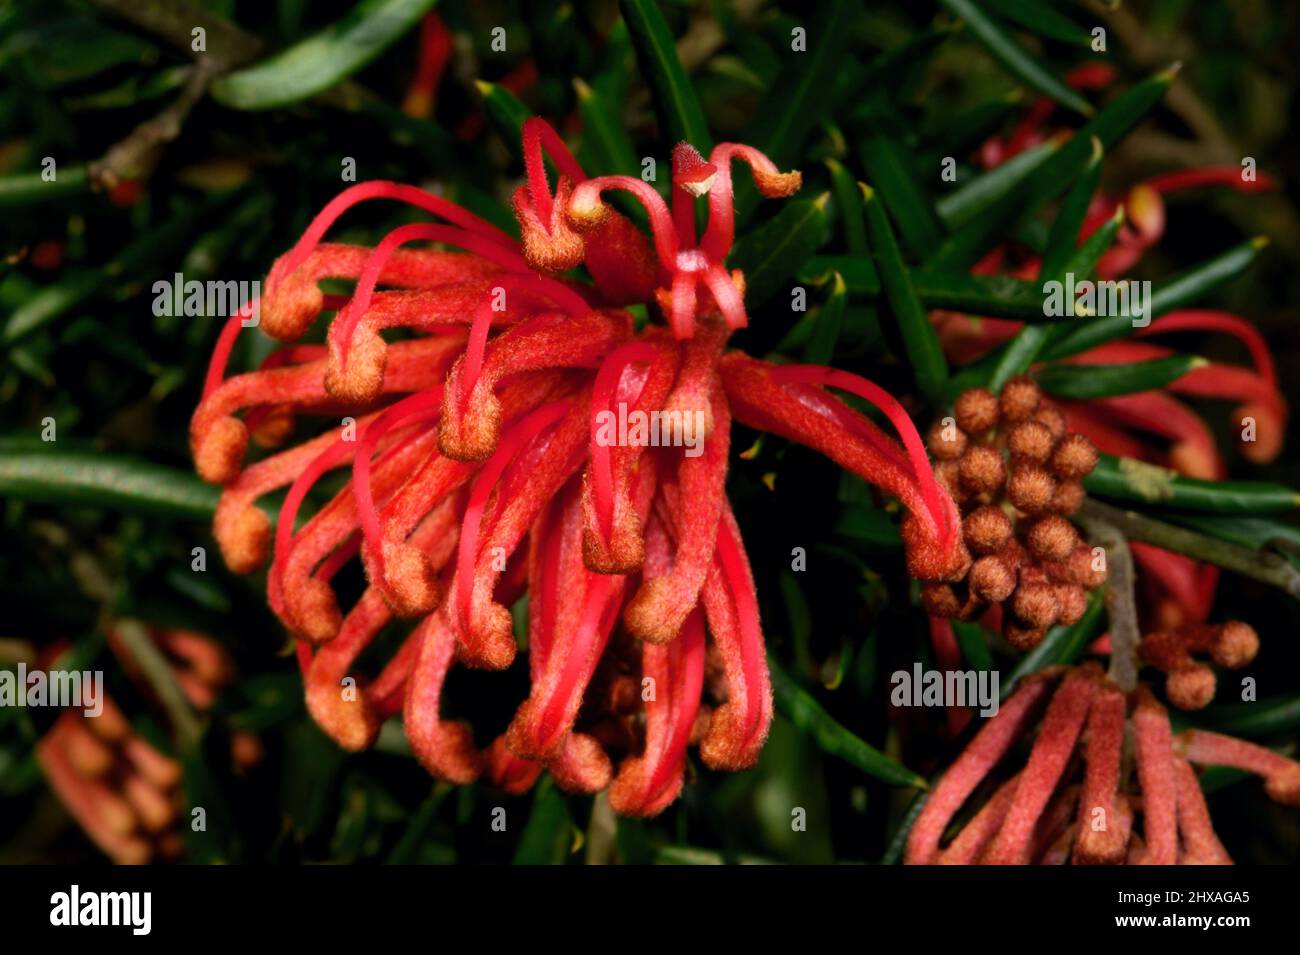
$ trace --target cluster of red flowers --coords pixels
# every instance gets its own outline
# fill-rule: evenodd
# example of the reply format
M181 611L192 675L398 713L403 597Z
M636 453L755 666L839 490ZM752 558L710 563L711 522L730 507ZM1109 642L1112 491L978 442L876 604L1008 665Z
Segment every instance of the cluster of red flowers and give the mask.
M182 852L179 812L182 766L136 732L118 704L104 694L101 713L91 716L73 708L63 712L36 746L37 759L53 791L84 832L109 858L120 864L142 864L156 859L173 860ZM182 693L197 710L207 710L233 675L232 661L221 646L207 637L190 631L159 627L149 629L148 637L166 660ZM243 767L260 760L261 743L245 730L232 734L232 758ZM126 672L144 691L149 688L135 659L126 650L116 627L108 630L108 642ZM61 643L46 654L47 660L56 660L63 649Z
M1082 479L1097 465L1096 451L1085 437L1068 432L1062 412L1043 401L1039 388L1029 377L1010 380L997 397L984 389L970 389L954 402L954 417L937 422L927 438L930 451L939 462L935 474L959 505L964 542L975 558L962 580L926 583L920 592L927 611L935 617L971 620L1006 605L1010 614L997 614L1003 635L1014 648L1026 651L1039 643L1052 625L1071 625L1084 614L1089 593L1106 581L1104 562L1097 562L1069 519L1085 499Z
M1224 864L1232 862L1214 832L1194 764L1232 767L1264 777L1267 794L1278 803L1300 807L1300 764L1262 747L1201 729L1173 735L1168 714L1144 685L1127 696L1092 662L1073 668L1052 668L1027 676L935 785L909 835L905 861L911 864ZM942 842L949 824L1018 740L1028 736L1041 715L1041 723L1022 769L1000 782L945 846ZM1132 757L1125 754L1126 725L1133 735Z
M182 851L179 833L175 831L177 794L181 778L181 764L160 752L132 730L131 725L111 699L103 699L103 711L92 719L73 709L64 712L37 745L36 752L43 771L53 791L87 835L105 854L119 864L142 864L156 857L175 858Z
M671 204L645 181L621 176L589 178L546 123L530 119L522 131L527 180L513 195L521 242L445 199L388 181L356 185L331 201L271 271L260 306L261 328L275 339L295 343L324 312L333 312L325 346L289 345L255 371L223 380L227 357L248 311L233 317L219 341L190 434L198 473L224 487L214 530L230 568L250 573L274 552L267 587L272 609L297 639L310 711L323 728L349 749L368 746L384 718L401 710L412 748L434 776L464 783L484 773L511 792L527 788L545 767L565 789L591 792L611 786L611 803L620 813L655 814L677 797L691 741L710 768L741 769L754 764L771 720L772 700L753 579L724 487L732 419L807 444L902 501L908 566L922 580L955 579L969 565L956 508L933 474L924 443L898 401L867 380L819 366L777 366L726 349L730 332L747 324L743 275L723 267L735 235L731 164L744 162L764 196L789 196L801 182L746 145L723 143L706 159L685 143L674 150ZM482 749L469 728L441 716L442 686L453 663L496 671L512 665L517 646L509 607L526 594L530 692L504 734ZM600 414L620 407L703 421L704 453L690 457L679 447L612 446L598 438ZM400 226L371 248L322 242L340 214L373 198L401 201L445 220ZM340 689L362 653L395 616L421 621L399 651L354 694ZM245 466L248 439L282 440L303 415L344 418L344 426ZM298 509L321 476L349 465L352 480L299 528ZM332 578L359 556L370 586L344 614ZM613 189L628 192L647 212L650 237L601 200ZM874 404L898 430L901 444L830 392L834 387ZM288 486L274 534L256 499ZM638 326L624 305L656 305L667 323ZM324 294L317 283L326 278L356 281L351 295ZM694 218L698 199L708 201L708 227L698 235ZM411 334L390 344L380 333L398 327ZM558 274L582 265L591 283ZM552 189L545 158L560 172ZM404 246L430 242L462 251Z

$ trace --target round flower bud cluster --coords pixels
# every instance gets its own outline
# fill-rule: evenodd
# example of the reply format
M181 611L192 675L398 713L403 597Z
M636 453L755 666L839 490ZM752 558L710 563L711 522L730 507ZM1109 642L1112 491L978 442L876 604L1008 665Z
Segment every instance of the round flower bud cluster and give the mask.
M954 403L954 415L935 424L927 438L928 451L936 461L935 473L959 506L964 541L973 559L964 580L926 584L921 588L925 609L934 616L970 621L993 605L1002 605L1004 638L1016 649L1027 650L1039 643L1050 626L1073 624L1085 612L1089 592L1105 582L1105 563L1096 558L1068 517L1079 509L1085 496L1082 480L1097 464L1097 451L1084 435L1068 432L1062 412L1043 402L1039 387L1027 376L1009 380L999 396L981 388L963 392Z
M1172 630L1163 630L1144 635L1140 644L1140 652L1143 662L1164 672L1166 697L1176 707L1183 710L1201 709L1214 698L1217 678L1209 665L1193 658L1193 654L1208 656L1215 665L1228 669L1240 669L1254 660L1259 648L1259 639L1253 627L1241 621L1229 621L1220 625L1196 624Z

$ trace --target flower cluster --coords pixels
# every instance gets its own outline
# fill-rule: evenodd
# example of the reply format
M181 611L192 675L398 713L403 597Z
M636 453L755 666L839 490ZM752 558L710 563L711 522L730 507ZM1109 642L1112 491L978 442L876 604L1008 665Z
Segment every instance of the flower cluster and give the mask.
M1104 583L1105 571L1067 517L1079 509L1084 497L1082 480L1095 466L1098 454L1085 437L1067 431L1063 413L1043 401L1038 386L1028 377L1011 379L997 396L981 388L965 391L954 402L954 417L937 422L928 435L928 448L938 463L935 474L956 501L961 513L963 538L974 559L962 580L930 582L922 587L922 602L933 617L972 620L998 604L1008 611L1002 618L1004 636L1013 647L1025 651L1039 643L1050 626L1074 624L1087 609L1087 593Z
M102 713L91 719L74 710L65 711L36 746L37 758L53 791L90 839L115 862L122 864L142 864L156 858L172 859L181 853L181 839L176 827L181 765L136 734L116 704L105 696Z
M1215 834L1193 765L1229 766L1262 776L1268 796L1286 806L1300 806L1300 763L1245 741L1197 729L1174 735L1167 712L1144 685L1126 696L1093 662L1076 667L1046 669L1024 679L936 784L909 835L905 860L911 864L1231 864L1231 860ZM945 846L943 840L952 820L1018 741L1029 736L1036 722L1040 724L1023 767L991 789L991 794ZM1126 727L1133 738L1133 767L1125 756Z
M1151 632L1142 637L1139 647L1141 661L1165 673L1165 695L1171 704L1183 710L1201 709L1213 699L1216 688L1215 674L1209 665L1194 658L1193 654L1208 656L1215 665L1228 669L1239 669L1249 664L1255 657L1259 648L1259 639L1253 627L1241 621L1231 621L1218 625L1188 624L1169 630Z
M36 746L37 759L53 791L84 832L110 859L119 864L142 864L159 859L176 860L183 851L179 813L182 766L136 732L118 704L104 694L101 713L90 717L75 709L65 710ZM213 640L194 631L150 626L145 634L165 660L181 692L195 710L207 711L234 675L233 664L225 650ZM107 630L108 643L129 678L146 694L151 694L151 687L134 656L129 652L116 624ZM244 729L231 733L231 758L238 767L247 768L262 758L261 740ZM57 644L46 653L47 659L56 659L65 645Z
M1081 401L1065 400L1058 403L1071 429L1085 435L1102 452L1167 466L1187 476L1218 480L1228 473L1209 426L1182 398L1234 401L1229 432L1237 436L1237 447L1245 459L1258 464L1272 461L1282 449L1288 415L1269 348L1256 326L1240 316L1212 309L1184 308L1155 317L1144 327L1134 329L1134 339L1109 342L1066 359L1071 364L1121 364L1167 357L1175 352L1147 339L1186 332L1222 334L1238 341L1250 361L1244 366L1208 361L1160 389ZM1128 274L1163 238L1166 226L1165 199L1190 190L1213 188L1255 193L1277 187L1267 174L1246 178L1241 167L1224 166L1166 172L1131 186L1121 197L1098 191L1087 211L1079 238L1081 242L1117 216L1121 223L1112 246L1094 268L1098 279L1113 280ZM1153 626L1166 627L1206 621L1219 575L1216 568L1144 543L1134 543L1131 550L1142 573ZM931 315L946 353L957 364L973 361L1014 337L1024 326L1018 321L937 311ZM991 169L1064 133L1049 124L1057 106L1048 98L1037 99L1010 134L990 138L978 149L977 162ZM1041 258L1010 243L996 247L972 269L979 274L1006 274L1031 281L1039 277ZM1071 71L1066 80L1078 89L1104 89L1112 83L1116 72L1108 65L1090 64Z
M528 788L544 768L571 792L605 789L618 812L653 815L677 797L691 741L712 769L751 767L768 732L772 702L756 595L747 555L724 489L732 420L808 444L901 501L909 568L923 580L956 579L969 563L955 506L934 476L920 435L895 398L858 376L817 366L777 366L726 348L730 332L747 324L743 274L724 267L735 233L731 165L744 162L765 197L789 196L801 182L746 145L723 143L706 158L684 143L674 150L671 204L640 178L587 177L558 135L541 120L528 120L522 133L527 179L513 195L520 242L467 211L416 188L380 181L353 186L329 203L270 272L260 310L262 330L285 343L297 343L324 312L333 313L324 345L288 344L256 371L223 380L226 361L245 315L235 315L221 335L190 433L197 470L224 487L213 530L231 569L250 573L270 558L270 607L297 640L311 714L343 747L370 745L383 719L400 711L414 751L432 775L461 783L486 775L510 792ZM506 731L489 744L441 713L444 682L453 664L498 671L512 665L518 648L510 607L525 595L529 691ZM704 453L688 457L680 447L611 446L600 438L599 417L618 407L703 423ZM379 199L400 201L444 220L401 225L371 248L322 241L339 216L357 203ZM310 415L343 420L343 426L244 466L249 437L281 439ZM393 618L418 618L413 633L377 674L353 676L358 659ZM346 466L352 479L299 527L299 510L321 477ZM368 588L344 613L332 579L356 558L367 572ZM878 407L898 431L898 442L829 391L844 390ZM626 192L645 209L649 238L601 198L610 191ZM274 533L257 499L287 486ZM637 327L628 304L649 305L667 320ZM350 295L325 294L318 283L327 278L356 282ZM707 229L695 229L698 200L708 201ZM559 174L553 187L546 174L548 157ZM390 328L407 332L400 341L381 337Z

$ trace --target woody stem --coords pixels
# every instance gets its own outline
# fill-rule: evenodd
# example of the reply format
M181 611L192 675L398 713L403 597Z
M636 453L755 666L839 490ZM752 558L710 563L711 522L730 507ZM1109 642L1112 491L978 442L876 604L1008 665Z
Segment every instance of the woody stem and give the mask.
M1258 551L1143 516L1134 512L1114 507L1089 498L1085 502L1080 512L1081 516L1099 519L1121 530L1125 537L1213 564L1243 576L1272 585L1295 597L1300 598L1300 572L1280 555Z
M1126 693L1136 688L1139 665L1138 654L1140 635L1135 601L1133 559L1124 533L1107 519L1081 511L1078 516L1091 541L1104 549L1107 573L1106 600L1110 625L1111 658L1108 676Z

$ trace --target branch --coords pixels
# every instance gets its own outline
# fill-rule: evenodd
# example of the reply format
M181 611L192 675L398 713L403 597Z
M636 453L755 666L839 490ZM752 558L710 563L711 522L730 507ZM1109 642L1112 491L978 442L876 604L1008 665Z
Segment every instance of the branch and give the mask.
M201 725L177 681L173 670L166 658L150 638L144 625L135 620L119 619L114 625L114 630L126 652L131 656L168 715L181 741L187 746L196 742L200 736Z
M120 182L144 178L156 164L162 146L177 138L186 117L205 94L208 84L223 70L214 60L201 60L190 68L186 82L178 98L152 118L140 124L125 138L109 149L102 158L89 164L90 181L97 188L113 190Z
M1092 542L1104 549L1107 569L1106 600L1110 625L1111 658L1109 677L1126 693L1136 688L1139 665L1139 652L1140 634L1135 601L1133 559L1124 534L1112 521L1094 514L1081 511L1077 518L1087 531Z
M1126 537L1213 564L1243 576L1275 586L1293 597L1300 599L1300 572L1289 562L1277 554L1257 551L1159 521L1087 498L1079 515L1104 521L1121 530Z
M185 0L90 0L93 5L128 20L144 31L159 38L188 53L194 54L192 30L202 27L205 37L205 51L196 58L215 60L221 71L255 59L263 51L262 41L229 21Z

